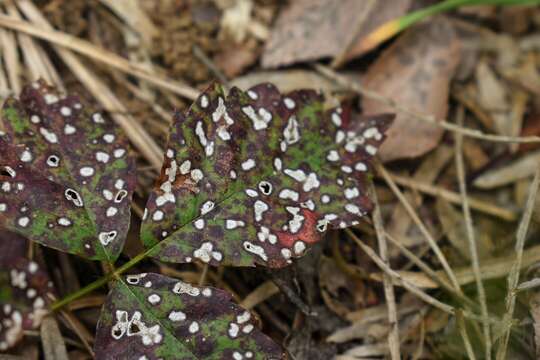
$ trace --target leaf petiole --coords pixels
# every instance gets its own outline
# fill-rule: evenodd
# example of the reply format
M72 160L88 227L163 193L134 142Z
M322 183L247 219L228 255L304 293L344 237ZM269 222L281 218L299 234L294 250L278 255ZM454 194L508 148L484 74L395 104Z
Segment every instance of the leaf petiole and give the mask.
M146 258L150 254L153 249L152 248L148 250L137 255L114 271L111 272L91 283L75 292L74 292L59 300L55 302L51 305L51 310L56 311L67 305L77 299L103 286L114 278L119 276Z

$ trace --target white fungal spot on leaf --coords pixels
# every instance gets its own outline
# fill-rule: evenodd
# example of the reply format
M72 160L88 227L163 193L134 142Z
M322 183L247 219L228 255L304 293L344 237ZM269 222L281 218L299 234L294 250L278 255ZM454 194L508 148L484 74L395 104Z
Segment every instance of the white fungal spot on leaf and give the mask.
M268 258L263 247L259 246L247 241L243 242L243 246L246 251L256 255L260 257L263 260L267 262Z
M186 315L184 312L180 311L174 311L174 310L169 313L168 318L169 320L174 322L183 321L186 319Z
M86 167L82 167L80 170L80 175L84 177L89 177L93 176L95 172L94 168L88 166Z
M194 321L190 324L189 328L189 332L192 334L197 333L199 330L199 326L198 322Z
M96 123L101 124L101 123L105 123L105 121L104 119L100 113L94 113L92 116L92 120Z
M365 163L361 162L359 162L355 164L355 170L364 172L368 170L368 169Z
M346 188L344 191L344 196L345 194L346 199L352 199L359 196L360 195L359 192L358 188L354 187L356 188Z
M272 234L268 228L264 226L260 226L260 230L257 234L259 241L264 242L268 240L270 244L276 244L278 239L276 235Z
M69 124L66 124L64 128L64 134L67 135L71 135L75 133L76 132L76 128L73 126Z
M299 200L299 196L298 192L295 191L290 189L282 189L279 194L279 198L284 199L289 199L293 201L297 201Z
M228 230L234 229L238 227L243 227L245 226L245 222L241 220L237 220L227 219L226 222L226 229L230 229Z
M287 109L292 110L294 109L296 105L293 99L287 97L283 99L283 101Z
M122 148L118 148L120 149L115 149L113 153L113 154L115 158L119 158L123 157L126 153L126 150Z
M101 151L98 151L96 154L96 160L99 162L106 163L108 162L110 158L109 154L106 153Z
M174 286L172 291L177 294L185 294L189 295L193 297L196 297L200 295L200 289L196 288L189 284L182 281L178 281Z
M23 162L31 162L33 159L32 153L27 149L26 149L21 153L20 160Z
M160 210L156 210L158 211L155 211L152 217L153 220L157 222L163 220L164 216L164 215L163 211Z
M65 190L65 196L67 200L72 202L75 206L80 207L84 206L83 205L83 201L80 195L74 190L69 188Z
M108 232L101 232L98 237L102 245L106 246L116 238L118 234L117 231L112 231Z
M103 139L106 143L110 143L109 144L114 142L115 138L116 137L112 134L107 134L103 135Z
M210 242L206 242L202 244L200 248L194 251L193 255L196 259L197 258L206 263L209 263L212 258L217 261L221 261L222 259L222 254L218 251L214 251L213 248L214 248L212 243Z
M147 299L150 304L154 305L158 304L161 300L161 297L157 294L150 294Z
M194 221L194 225L197 229L202 230L204 228L205 224L205 223L204 219L196 219L198 220Z
M201 207L201 215L204 215L211 211L214 208L215 204L213 201L206 201Z
M272 114L265 109L260 107L257 114L252 106L246 106L242 108L242 112L252 121L254 130L259 131L267 128L269 123L272 119Z
M71 221L67 218L66 217L62 217L57 220L57 221L59 225L64 226L66 227L71 225Z
M53 143L58 143L58 138L56 134L52 132L45 128L41 127L39 130L39 131L48 142Z
M257 221L261 221L264 213L265 212L269 209L269 206L264 202L260 200L257 200L254 205L254 212L255 220Z
M241 166L244 171L247 171L253 169L256 165L255 161L253 159L249 159L245 161L241 164Z

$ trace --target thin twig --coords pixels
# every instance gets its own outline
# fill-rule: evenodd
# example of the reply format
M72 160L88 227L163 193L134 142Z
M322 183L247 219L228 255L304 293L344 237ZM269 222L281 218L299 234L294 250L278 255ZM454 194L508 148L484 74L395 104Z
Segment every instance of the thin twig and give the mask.
M465 168L463 156L463 135L455 132L455 154L457 174L462 201L463 216L465 220L466 230L473 270L474 272L478 294L478 299L480 303L480 308L482 316L487 320L483 322L483 330L485 342L486 359L491 359L491 350L492 344L489 323L487 322L488 314L487 304L485 291L481 277L479 259L476 241L474 231L471 213L468 200L465 179ZM460 126L463 124L464 110L462 106L459 106L457 116L457 122Z
M263 283L256 288L245 297L239 305L248 310L252 309L269 298L276 294L280 292L278 288L272 281L268 280Z
M85 85L88 90L101 104L105 108L116 111L111 115L117 123L124 130L131 141L148 161L151 164L157 169L161 169L162 157L163 152L144 128L129 115L125 107L105 83L100 80L91 70L84 66L77 56L70 51L59 46L55 46L54 48L62 59L81 82ZM51 26L31 1L25 0L20 0L16 3L19 8L30 21L37 23L43 29L52 28Z
M439 284L440 287L449 293L458 298L464 302L469 305L474 305L473 301L467 297L463 294L458 293L441 273L432 269L429 265L407 248L391 235L389 233L385 233L388 240L394 245L411 261L417 266L430 278L434 281Z
M463 134L463 135L487 141L513 143L535 143L540 142L540 137L533 136L525 137L515 137L487 134L475 129L466 128L450 123L443 119L437 119L433 116L423 114L403 106L392 99L371 90L367 89L355 81L349 79L337 73L331 69L321 64L313 64L315 70L339 84L352 90L366 97L384 104L394 109L395 111L409 115L419 120L439 126L447 130Z
M446 189L405 177L389 173L391 178L398 184L435 197L440 197L454 204L462 205L462 200L460 194ZM517 220L517 215L516 211L504 208L488 202L473 198L469 198L468 200L470 208L483 213L508 221L513 221Z
M391 277L385 273L383 276L383 281L386 303L388 310L388 318L390 329L388 336L388 341L391 357L394 360L400 360L400 351L399 330L396 306L395 295ZM375 206L372 216L378 242L380 257L383 262L389 267L388 251L383 222L374 186L372 182L370 185L370 194Z
M346 229L345 231L358 245L375 263L380 269L392 277L395 284L401 286L428 304L433 306L449 314L454 315L456 314L457 309L436 299L422 291L422 290L410 282L402 278L400 274L393 270L368 246L363 243L350 229ZM482 321L483 317L477 315L469 311L463 311L463 316L469 319L477 321ZM499 320L490 318L489 321L495 324L500 324Z
M454 273L437 243L433 237L429 232L415 211L390 176L382 164L376 163L377 171L382 175L386 182L402 204L425 238L437 257L456 291L462 295L462 291Z
M208 56L199 46L194 45L192 50L195 57L208 68L208 69L223 85L228 91L231 87L229 81L223 73Z
M506 355L510 335L511 323L514 311L518 284L521 265L523 257L523 251L527 233L531 221L532 215L534 209L540 181L540 166L537 166L537 170L531 184L528 197L523 215L517 230L515 248L516 256L515 261L509 274L507 280L508 287L506 301L506 312L503 318L503 325L505 328L499 344L497 355L497 360L504 360Z

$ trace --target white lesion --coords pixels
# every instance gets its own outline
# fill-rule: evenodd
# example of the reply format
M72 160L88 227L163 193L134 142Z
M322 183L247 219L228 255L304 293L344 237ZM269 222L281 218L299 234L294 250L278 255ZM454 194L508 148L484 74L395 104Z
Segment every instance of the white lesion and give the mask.
M252 121L254 130L259 131L267 128L269 123L272 119L272 115L269 111L264 108L259 108L258 112L251 106L242 106L242 112Z
M121 310L116 310L115 314L116 318L116 322L111 329L111 335L115 340L119 340L125 336L129 337L136 336L140 337L143 345L148 346L153 346L161 343L163 336L159 325L149 326L141 320L142 316L141 312L135 311L130 319L127 311Z
M222 261L223 256L221 252L214 250L214 245L210 242L204 242L200 247L193 252L193 256L198 259L199 259L205 263L208 263L213 259L218 262Z

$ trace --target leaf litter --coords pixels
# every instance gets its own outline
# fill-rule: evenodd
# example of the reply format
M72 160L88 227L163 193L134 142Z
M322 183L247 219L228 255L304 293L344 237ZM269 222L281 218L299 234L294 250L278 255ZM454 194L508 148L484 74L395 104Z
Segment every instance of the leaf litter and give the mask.
M119 258L117 272L146 273L155 279L156 286L133 285L123 276L113 283L102 313L95 349L97 358L132 351L152 359L155 353L189 349L187 339L225 339L223 331L206 336L206 329L224 324L220 319L231 312L223 304L243 312L234 302L250 303L250 319L261 318L263 326L253 323L256 337L243 336L254 356L284 357L284 350L297 359L343 359L390 356L389 346L406 356L421 358L483 356L484 340L475 332L477 292L459 210L445 201L461 206L455 163L448 161L453 140L449 130L476 136L464 139L465 180L479 254L479 265L492 319L505 314L506 280L512 267L516 225L528 197L538 145L499 142L509 137L538 135L538 50L536 8L508 7L466 7L416 25L367 53L361 46L369 30L427 3L407 0L390 6L383 2L355 4L295 2L291 5L265 0L142 3L128 6L120 12L114 2L33 2L21 0L6 13L11 20L20 12L33 23L42 14L60 30L107 49L76 64L67 56L52 57L53 43L39 42L44 51L29 50L27 41L1 28L2 60L6 67L0 70L1 93L18 95L20 86L42 77L71 94L79 93L86 110L96 97L105 109L96 108L118 140L124 136L111 123L119 121L136 150L139 172L105 166L93 176L128 176L132 203L123 205L119 236L104 249L99 241L102 205L68 213L89 226L75 237L35 226L30 215L28 231L16 226L23 206L4 196L18 212L0 215L0 224L41 244L75 254L65 256L38 246L22 246L21 258L48 268L54 287L65 297L65 290L82 287L114 268L104 262L102 268L77 256L109 261ZM313 162L328 136L315 131L332 129L331 111L343 101L342 113L348 113L350 104L360 104L364 114L398 113L379 156L444 256L435 257L398 199L377 176L355 177L354 184L361 190L374 179L384 232L388 232L389 268L371 260L378 259L338 229L329 229L330 242L317 233L299 254L307 261L287 263L280 250L288 249L295 258L295 242L283 247L284 227L296 218L286 207L298 208L304 226L313 200L316 213L325 207L317 188L305 193L302 183L285 174L274 174L273 160L279 153L283 169L298 170L297 162L307 178L313 171L319 180L336 178L339 170L322 162L318 168ZM12 122L4 114L1 161L30 183L50 184L52 191L20 196L27 201L38 198L35 208L55 208L51 215L65 214L66 206L52 207L68 185L80 194L84 187L68 178L83 166L74 156L98 150L81 140L73 153L51 145L30 120L33 135L17 133L16 127L30 121L25 115ZM521 322L509 333L508 354L536 353L534 285L538 260L538 215L533 214L524 246L514 319ZM105 292L101 290L70 303L71 322L59 321L62 339L48 340L47 349L66 347L69 358L90 358L93 352L82 344L92 342ZM152 304L148 298L153 293L193 317L202 314L183 304L184 297L171 291L178 282L223 296L215 305L216 319L198 319L199 332L188 332L193 320L170 324L160 303ZM281 153L279 140L291 116L283 112L284 99L302 88L323 89L325 101L315 92L311 102L295 101L300 140ZM59 176L33 164L17 169L24 146L56 151L71 160ZM388 308L383 293L383 274L397 274L409 283L394 280L399 344L389 342ZM124 64L146 65L151 84L115 72L107 56L115 52L130 59ZM35 342L37 323L17 333L8 351L27 358L25 351L41 352ZM166 202L161 224L152 224L158 197L164 195L175 160L177 175L171 183L176 203ZM378 248L368 215L351 229L367 247ZM442 287L426 266L443 279L441 260L446 258L465 296L455 289ZM252 120L240 108L250 105L257 116L261 105L272 117L270 129L255 130ZM164 89L167 77L188 81L184 94L199 95L194 104ZM284 267L287 281L272 285L276 270L237 269L225 265ZM154 260L127 259L140 246L138 232L141 221L148 253ZM248 351L227 336L225 358L247 358ZM363 91L358 101L355 82L402 106L396 111ZM114 342L112 326L123 327L115 311L138 325ZM211 120L220 98L235 124ZM260 91L258 100L250 99L249 90L258 83L273 82L279 90ZM328 59L348 85L320 71L319 65ZM142 339L158 324L162 343L146 347ZM279 197L284 182L300 195L298 201L284 202ZM25 315L33 307L22 297L5 299ZM399 109L410 108L445 123L424 122ZM84 125L85 136L102 130L90 126L88 114L72 120ZM463 128L453 127L458 103L466 109ZM257 198L239 205L238 198L246 188L257 191ZM262 247L268 261L244 248L244 241ZM268 204L259 223L255 217L254 204L258 199ZM351 112L348 122L360 127L370 118ZM219 127L232 133L229 147L217 136ZM80 68L100 60L89 80ZM162 175L156 173L161 154L156 144L162 144L165 154ZM319 113L317 127L304 126L312 117L298 114ZM263 180L271 183L273 192L266 196L258 186ZM214 347L198 346L187 351L206 351L220 358ZM253 159L257 168L242 170L245 155ZM1 180L17 187L9 171L4 168ZM200 111L202 95L212 99L208 111ZM245 226L227 230L227 220L243 221ZM205 175L196 185L190 173L197 168ZM27 112L25 103L9 100L10 107ZM214 201L214 209L200 216L205 201ZM189 174L178 172L186 159L191 161ZM211 83L212 78L221 78L226 91ZM237 172L237 179L233 179L218 166ZM277 106L261 101L268 96L283 105ZM258 238L263 226L269 234L262 243ZM503 354L507 349L496 341L493 349ZM61 123L62 118L52 116L53 129ZM89 192L90 199L102 189L98 185ZM228 190L242 190L227 201ZM211 159L232 154L228 162ZM451 314L452 309L461 309L463 316ZM228 90L231 82L243 90ZM438 29L452 39L446 43ZM338 345L327 341L342 336ZM250 142L252 148L233 147ZM125 237L130 245L121 253ZM93 251L80 250L88 242ZM194 226L202 218L203 230ZM150 211L142 222L145 205ZM365 201L358 208L371 209ZM228 289L233 299L218 288ZM173 108L177 112L170 128ZM3 239L2 244L20 243ZM412 61L402 62L405 53ZM134 226L127 237L128 223ZM434 63L444 64L442 72Z

